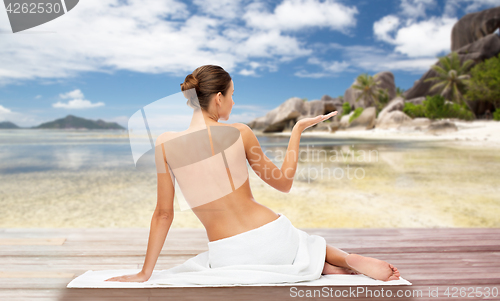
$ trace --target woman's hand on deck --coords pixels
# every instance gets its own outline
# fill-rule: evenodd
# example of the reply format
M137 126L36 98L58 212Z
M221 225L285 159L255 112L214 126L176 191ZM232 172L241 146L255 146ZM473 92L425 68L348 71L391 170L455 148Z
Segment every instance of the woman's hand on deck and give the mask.
M338 111L333 111L328 114L324 115L319 115L315 117L308 118L304 118L300 120L296 123L294 127L296 126L303 131L308 128L318 123L326 120L336 115Z
M140 272L136 274L134 274L126 275L114 277L104 280L106 281L110 281L129 282L144 282L146 281L151 277L141 272Z

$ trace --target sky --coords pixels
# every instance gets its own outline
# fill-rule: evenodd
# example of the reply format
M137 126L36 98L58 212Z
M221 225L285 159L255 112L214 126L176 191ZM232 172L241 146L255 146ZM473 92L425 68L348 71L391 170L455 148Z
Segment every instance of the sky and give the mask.
M235 103L230 118L223 123L247 122L266 113L292 97L319 99L325 94L335 97L342 95L359 74L389 71L394 74L396 86L407 90L442 56L450 52L452 26L465 14L499 6L498 0L287 0L280 1L208 0L179 1L175 0L82 0L71 11L49 22L22 32L12 33L6 10L0 7L0 121L11 121L22 127L35 126L70 114L89 119L116 122L126 127L131 116L145 106L180 91L180 85L186 76L202 65L210 64L222 66L232 76L235 91L233 97Z

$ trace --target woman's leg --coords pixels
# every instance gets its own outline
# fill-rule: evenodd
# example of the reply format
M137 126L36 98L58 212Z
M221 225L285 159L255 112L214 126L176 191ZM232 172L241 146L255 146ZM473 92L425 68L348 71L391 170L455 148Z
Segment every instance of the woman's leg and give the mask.
M327 245L326 259L323 270L322 274L360 274L354 270L345 262L345 257L349 254L339 249L329 245Z
M345 259L349 253L348 253L337 248L329 245L327 243L326 248L326 262L330 263L332 265L351 269L351 268L347 263Z
M326 262L332 265L353 270L375 279L384 281L395 280L399 279L400 274L396 267L384 261L370 257L366 257L356 254L351 254L329 245L326 246Z
M334 274L359 274L359 273L351 269L341 267L332 265L329 263L325 261L322 273L323 275Z

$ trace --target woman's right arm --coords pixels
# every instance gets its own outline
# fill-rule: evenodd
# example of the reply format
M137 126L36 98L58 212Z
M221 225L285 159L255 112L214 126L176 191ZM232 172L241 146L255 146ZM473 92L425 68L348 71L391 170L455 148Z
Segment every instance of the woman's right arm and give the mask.
M174 178L169 169L164 153L164 147L161 141L161 135L157 141L155 148L155 161L157 169L157 204L154 212L152 216L148 242L145 259L142 270L138 274L125 275L106 279L106 281L135 282L143 282L148 280L151 276L162 249L174 217L174 208L173 203L175 191L174 183Z
M336 110L326 115L319 115L315 117L302 119L295 124L292 131L284 160L280 169L264 154L256 137L251 128L244 124L238 124L242 135L247 159L250 165L257 175L268 184L278 190L286 193L290 191L296 171L299 155L299 150L301 134L305 129L336 115Z
M175 187L174 185L175 181L169 167L165 156L164 143L165 138L161 135L157 140L155 148L155 161L157 169L157 204L152 217L148 243L144 264L141 272L149 277L151 276L165 241L174 217L174 201Z

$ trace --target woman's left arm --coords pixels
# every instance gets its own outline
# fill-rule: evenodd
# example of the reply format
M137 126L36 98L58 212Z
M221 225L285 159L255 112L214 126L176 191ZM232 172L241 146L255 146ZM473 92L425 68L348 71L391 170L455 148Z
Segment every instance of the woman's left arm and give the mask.
M161 135L157 141L157 145L155 148L155 160L157 168L157 205L152 217L148 243L145 261L142 270L136 274L120 276L107 279L106 281L139 282L147 281L151 277L153 270L163 246L174 217L174 210L173 203L175 190L174 185L174 177L170 174L165 155L163 143L159 143Z

